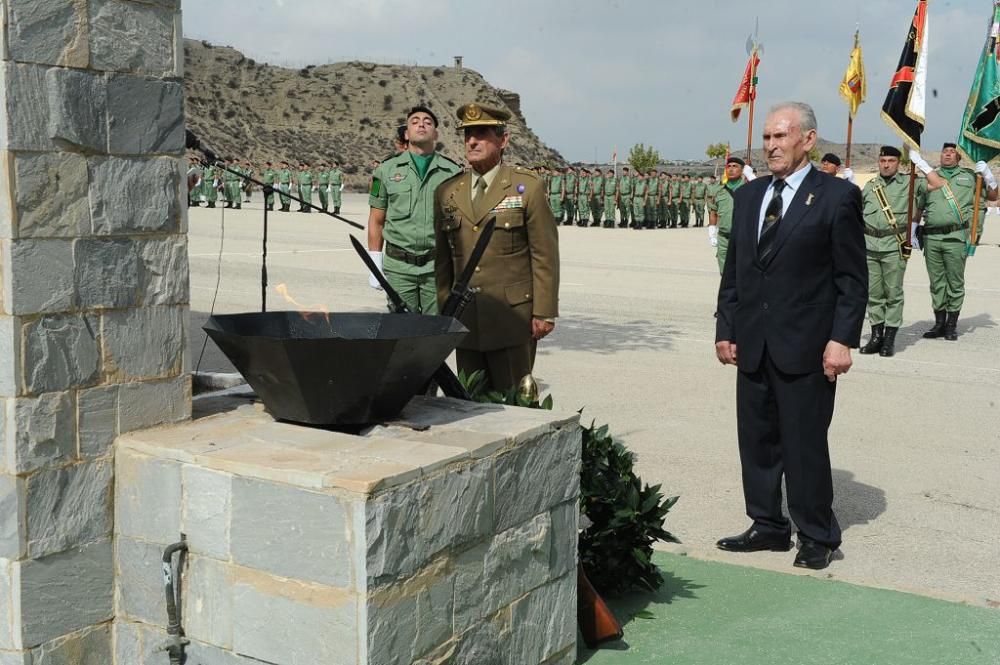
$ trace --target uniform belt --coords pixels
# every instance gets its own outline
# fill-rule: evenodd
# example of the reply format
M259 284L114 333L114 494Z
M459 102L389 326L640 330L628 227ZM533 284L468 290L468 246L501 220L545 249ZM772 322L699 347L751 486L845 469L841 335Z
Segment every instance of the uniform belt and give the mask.
M875 229L868 226L865 226L864 232L866 236L877 238L893 237L897 236L897 232L892 229Z
M941 235L961 230L964 230L968 228L968 224L959 224L955 223L950 225L938 227L929 227L925 226L923 231L924 235Z
M385 254L389 257L417 267L422 267L433 260L435 252L433 251L422 254L414 254L390 243L386 241Z

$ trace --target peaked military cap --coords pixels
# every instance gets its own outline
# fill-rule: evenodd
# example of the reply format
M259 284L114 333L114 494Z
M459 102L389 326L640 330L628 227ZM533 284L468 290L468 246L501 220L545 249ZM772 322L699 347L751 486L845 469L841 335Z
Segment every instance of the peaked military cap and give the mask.
M832 153L827 153L822 157L821 161L829 163L837 166L841 166L841 161L839 157Z
M882 146L880 150L879 157L890 157L901 158L901 151L897 148L893 146Z
M470 103L462 106L457 110L457 116L460 122L458 126L459 129L474 126L505 126L511 115L508 111L476 103Z

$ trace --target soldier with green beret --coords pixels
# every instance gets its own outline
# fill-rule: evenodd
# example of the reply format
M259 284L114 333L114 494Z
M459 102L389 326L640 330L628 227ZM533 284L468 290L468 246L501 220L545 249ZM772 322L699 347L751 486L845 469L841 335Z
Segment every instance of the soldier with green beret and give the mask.
M910 151L911 163L927 175L927 190L923 221L918 228L918 242L922 247L930 283L930 290L935 319L935 325L924 334L925 338L944 338L950 341L957 340L957 323L965 295L965 266L967 258L974 250L971 245L971 222L976 224L978 238L981 232L988 201L998 201L998 192L996 179L985 162L977 162L973 170L959 166L961 157L955 143L945 143L942 150L940 168L933 170L916 149ZM982 177L985 184L980 195L978 220L973 219L977 174Z
M563 215L563 202L565 198L565 186L564 175L556 169L551 169L549 173L548 184L547 189L550 208L556 224L559 224Z
M689 174L682 174L679 186L679 199L678 204L679 226L686 229L690 223L691 204L692 192L692 185Z
M213 164L209 164L204 167L202 178L202 193L207 203L207 208L215 208L218 197L219 188L221 184L216 166Z
M658 224L659 196L659 180L658 173L655 169L650 171L647 177L647 194L645 210L645 228L652 229Z
M669 223L669 176L665 171L660 173L657 182L657 199L658 203L657 218L657 228L663 229L668 227Z
M909 177L898 173L901 153L896 147L884 146L880 149L879 163L879 175L867 183L862 190L864 228L869 281L867 314L871 325L871 338L859 351L863 354L878 354L883 357L894 356L896 334L903 321L904 292L903 285L905 271L910 252L908 236L910 232L909 209ZM926 196L926 179L916 179L913 205L914 219L920 219Z
M405 134L407 149L381 163L374 171L369 199L368 246L370 255L387 280L414 313L437 314L438 308L434 263L436 252L434 220L434 193L438 186L462 171L462 166L436 152L438 119L427 106L415 106L408 111ZM382 289L374 275L369 275L369 285L378 290Z
M747 182L743 174L745 164L742 159L736 156L729 156L725 166L726 181L718 186L708 203L709 219L708 231L710 244L715 248L720 275L723 271L732 228L732 221L735 192Z
M320 205L323 211L327 211L329 204L329 190L330 174L329 165L325 162L318 163L318 171L316 181Z
M276 174L277 187L279 199L281 206L281 211L286 212L290 212L290 205L291 201L290 196L292 188L292 174L287 161L281 161Z
M239 164L233 160L229 160L225 163L227 168L223 171L224 193L226 203L225 207L230 208L241 209L240 188L240 184L241 178L238 171Z
M604 193L603 211L604 217L604 228L614 228L618 190L617 192L617 180L614 168L605 170L603 189Z
M629 225L632 211L632 205L634 181L629 171L629 167L622 167L622 175L619 177L617 185L617 205L620 213L619 228L624 228Z
M696 176L691 186L692 206L694 207L695 219L695 227L704 227L704 219L707 197L707 184L704 178Z

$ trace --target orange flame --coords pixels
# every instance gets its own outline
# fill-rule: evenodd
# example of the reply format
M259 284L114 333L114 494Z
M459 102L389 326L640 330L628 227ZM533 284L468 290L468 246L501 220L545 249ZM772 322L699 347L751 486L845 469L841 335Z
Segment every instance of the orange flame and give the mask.
M312 316L322 316L330 326L330 312L328 307L322 304L317 304L308 306L300 303L291 296L286 285L282 283L275 286L275 290L284 300L298 309L300 314L305 321L309 321Z

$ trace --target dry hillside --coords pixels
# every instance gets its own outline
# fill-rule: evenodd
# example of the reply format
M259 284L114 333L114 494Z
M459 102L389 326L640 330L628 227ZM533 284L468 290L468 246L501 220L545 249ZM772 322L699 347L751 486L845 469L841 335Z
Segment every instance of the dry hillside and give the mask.
M433 109L440 119L440 152L464 164L462 143L456 128L455 110L464 102L475 101L510 109L512 140L506 158L513 163L528 164L539 162L563 164L562 157L543 143L526 125L517 94L492 87L480 74L468 68L395 66L360 62L344 62L295 70L258 63L232 48L213 46L205 41L185 40L185 86L187 127L222 157L247 158L255 162L336 160L363 173L370 161L390 155L395 128L403 123L406 110L419 102Z

